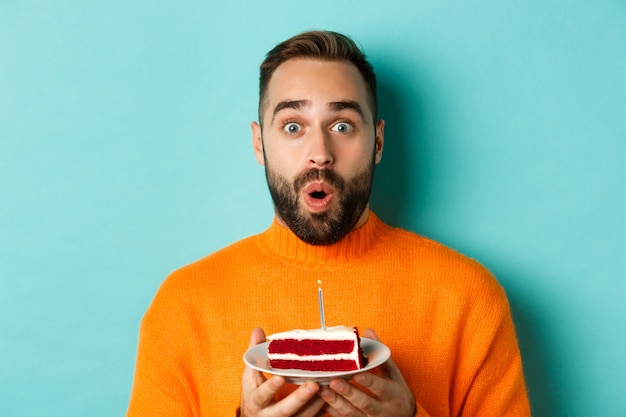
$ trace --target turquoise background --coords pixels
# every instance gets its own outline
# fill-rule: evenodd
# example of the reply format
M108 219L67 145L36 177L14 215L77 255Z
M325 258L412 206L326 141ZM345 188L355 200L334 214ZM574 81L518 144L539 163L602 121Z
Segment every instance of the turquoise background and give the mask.
M626 405L626 255L626 1L618 0L343 1L339 0L251 2L183 1L0 1L0 416L119 416L125 413L132 382L139 322L160 283L171 270L268 226L273 213L262 170L253 159L249 123L256 118L258 65L272 45L300 31L319 27L341 31L356 37L376 67L380 81L381 116L387 120L385 155L377 173L373 208L385 221L427 235L480 260L495 273L510 296L535 416L623 416Z

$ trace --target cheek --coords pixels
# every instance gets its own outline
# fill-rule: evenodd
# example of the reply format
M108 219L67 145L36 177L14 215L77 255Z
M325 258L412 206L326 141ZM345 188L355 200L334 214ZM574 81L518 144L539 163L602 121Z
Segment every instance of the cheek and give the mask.
M296 161L296 156L288 152L284 149L278 150L266 147L265 150L265 164L285 178L293 178L298 171L297 164L293 161Z
M345 155L338 155L337 162L337 167L342 166L346 171L350 171L354 174L361 172L369 167L374 159L375 154L373 146L368 146L366 147L362 147L358 149L346 149Z

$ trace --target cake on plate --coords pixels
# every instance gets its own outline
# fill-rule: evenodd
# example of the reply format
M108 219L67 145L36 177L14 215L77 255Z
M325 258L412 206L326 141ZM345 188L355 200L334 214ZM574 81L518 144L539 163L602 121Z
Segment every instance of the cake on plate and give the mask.
M357 327L335 326L324 329L304 330L295 330L274 334L268 337L269 342L268 349L268 357L271 367L277 369L294 369L312 371L340 372L357 370L363 368L367 362L361 349L359 333Z

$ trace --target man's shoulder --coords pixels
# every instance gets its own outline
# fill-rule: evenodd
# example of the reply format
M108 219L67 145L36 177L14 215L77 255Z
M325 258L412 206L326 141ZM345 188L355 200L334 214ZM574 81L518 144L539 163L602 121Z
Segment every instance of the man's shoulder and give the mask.
M151 304L150 311L168 311L179 308L181 300L190 305L205 303L210 299L210 294L214 294L217 288L223 289L232 283L233 271L240 270L239 265L251 264L258 250L258 246L255 242L257 235L253 235L242 239L176 269L169 273L161 283Z
M388 240L391 246L395 246L408 252L423 252L431 255L469 261L471 263L477 262L455 249L439 241L413 231L402 228L389 226Z
M172 275L185 275L199 271L206 271L243 261L246 258L253 255L258 248L257 243L258 235L253 235L241 239L180 267L173 272Z
M491 282L493 278L491 272L479 261L453 248L434 239L406 229L391 226L385 244L386 255L394 257L409 264L419 265L419 270L427 270L434 275L443 275L447 277L472 276L485 278Z

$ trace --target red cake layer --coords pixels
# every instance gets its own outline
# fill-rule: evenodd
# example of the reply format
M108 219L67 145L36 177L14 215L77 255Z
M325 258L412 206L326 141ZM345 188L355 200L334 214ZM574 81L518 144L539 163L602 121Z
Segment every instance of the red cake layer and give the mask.
M338 340L334 341L322 340L315 340L305 339L303 340L287 339L276 340L271 343L269 347L269 353L289 353L301 356L314 355L348 353L352 352L354 348L354 340Z
M355 370L362 368L363 364L358 368L353 360L334 360L312 361L284 360L271 360L270 364L273 368L280 369L298 369L310 371L336 371L341 372Z

